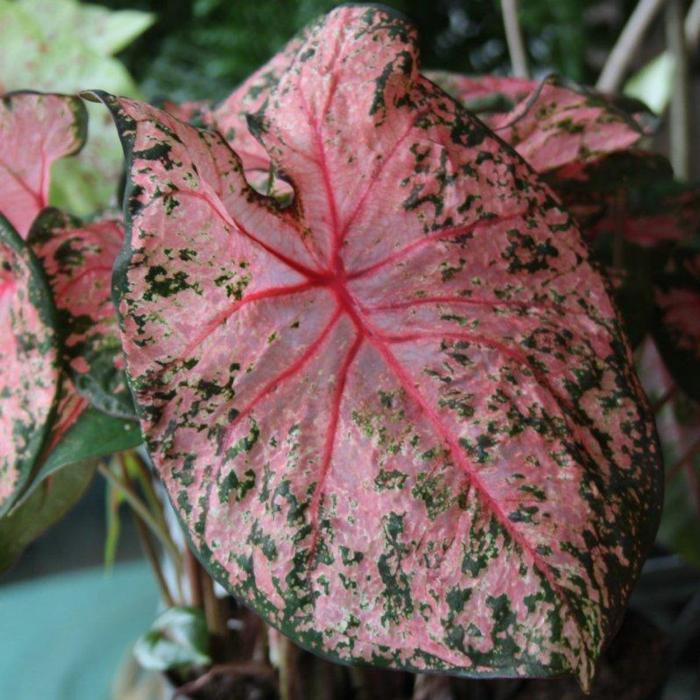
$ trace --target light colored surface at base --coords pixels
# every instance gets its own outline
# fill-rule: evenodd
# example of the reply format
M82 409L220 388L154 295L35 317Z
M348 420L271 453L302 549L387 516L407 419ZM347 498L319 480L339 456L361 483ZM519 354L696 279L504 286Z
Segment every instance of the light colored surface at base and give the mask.
M0 697L15 700L108 700L111 696L111 685L121 663L137 637L149 627L157 612L158 596L150 571L144 563L116 565L111 575L100 568L44 578L19 584L0 586Z

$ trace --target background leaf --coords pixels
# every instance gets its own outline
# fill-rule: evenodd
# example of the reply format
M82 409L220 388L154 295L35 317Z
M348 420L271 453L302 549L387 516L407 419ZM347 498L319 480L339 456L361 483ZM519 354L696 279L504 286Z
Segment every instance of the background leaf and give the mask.
M5 95L0 103L0 211L24 239L36 216L48 203L50 177L50 169L54 161L75 153L84 145L87 129L87 115L85 105L79 98L61 95L21 92Z
M118 330L116 313L111 298L111 283L112 269L124 239L123 225L118 217L104 217L86 224L55 209L45 209L35 221L29 234L28 243L41 260L51 285L65 336L64 349L64 364L78 392L87 398L93 406L111 416L134 418L134 407L123 370L124 360Z
M25 498L46 478L66 466L107 456L113 453L137 447L143 441L137 422L108 416L93 408L87 408L67 431L57 445L48 455L37 473Z
M8 514L0 518L0 573L9 569L20 556L24 549L48 529L54 525L73 507L86 491L95 473L95 465L90 461L72 465L71 469L63 469L55 473Z
M115 15L104 9L72 0L0 0L0 92L23 89L43 90L73 93L96 86L126 95L137 95L138 91L126 68L111 54L128 37L133 37L137 29L144 30L152 17L131 12ZM116 203L117 186L122 167L121 149L111 124L103 111L88 105L90 121L90 140L77 159L55 163L50 200L52 204L82 216ZM92 35L91 30L98 30L98 35Z

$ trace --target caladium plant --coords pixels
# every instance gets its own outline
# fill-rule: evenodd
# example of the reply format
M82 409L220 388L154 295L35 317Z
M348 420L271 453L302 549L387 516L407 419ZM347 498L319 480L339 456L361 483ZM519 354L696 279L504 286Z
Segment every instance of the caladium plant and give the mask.
M639 386L619 319L573 222L529 167L483 125L419 72L415 30L402 19L374 8L342 8L320 21L285 53L255 120L255 131L268 158L293 187L294 202L285 208L253 191L244 177L245 163L217 132L198 129L146 104L99 94L113 112L127 151L129 175L127 242L115 277L128 370L151 456L199 553L218 580L302 645L340 660L470 675L549 675L573 671L588 688L601 649L614 629L657 526L661 471L652 417Z
M3 351L16 353L0 370L0 504L0 543L23 527L22 545L42 527L24 528L43 491L55 484L56 501L43 503L48 523L85 490L99 457L144 443L195 552L217 581L298 644L340 662L474 677L574 675L589 690L600 655L616 629L657 529L662 498L662 467L652 412L637 379L626 333L608 288L642 242L658 257L654 332L664 355L697 364L695 325L687 290L698 286L686 234L695 226L697 190L677 187L665 161L644 151L644 119L611 99L562 83L421 73L415 30L404 18L370 5L339 8L306 29L221 103L149 104L95 91L84 97L104 102L114 117L128 159L124 215L101 211L86 222L45 206L50 161L81 148L85 123L77 99L56 95L10 95L3 103L0 178L0 211L13 222L2 227L0 297ZM100 465L119 497L139 500L128 479L139 470L122 462L122 477ZM664 215L634 198L661 186ZM159 534L157 503L144 522ZM609 260L600 241L616 242Z

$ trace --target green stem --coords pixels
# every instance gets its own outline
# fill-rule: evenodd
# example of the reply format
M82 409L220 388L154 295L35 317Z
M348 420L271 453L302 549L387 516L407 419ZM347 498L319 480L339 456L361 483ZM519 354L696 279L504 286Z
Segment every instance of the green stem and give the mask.
M163 573L158 554L154 545L147 527L132 508L131 514L133 518L142 547L152 569L160 590L163 601L167 607L173 607L175 602L171 594ZM127 465L128 453L123 453L118 456L124 482L130 489L133 489L133 485L129 475L129 470Z
M153 515L131 489L118 478L113 473L105 464L98 464L98 472L114 487L121 491L124 497L127 502L143 522L162 544L168 553L172 560L178 573L182 570L182 562L180 554L177 548L174 544L167 530Z
M297 670L298 647L285 636L281 634L279 638L279 690L281 700L300 700L300 695L299 678Z

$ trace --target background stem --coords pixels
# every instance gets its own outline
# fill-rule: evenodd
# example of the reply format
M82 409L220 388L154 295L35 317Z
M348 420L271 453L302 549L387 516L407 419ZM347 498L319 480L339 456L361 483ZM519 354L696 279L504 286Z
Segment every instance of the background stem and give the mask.
M678 179L687 180L690 175L690 117L688 55L684 27L683 7L682 0L667 0L665 16L667 46L674 63L673 85L669 115L670 139L670 158L675 175Z
M529 73L527 55L525 48L520 24L518 16L518 0L502 0L502 8L505 32L512 66L513 74L516 77L529 78Z
M596 87L603 92L618 92L629 66L635 55L636 50L640 44L647 29L667 0L640 0L621 33L609 56L598 80Z
M104 464L98 464L98 472L110 483L116 488L122 492L124 498L136 514L162 544L172 559L178 571L182 571L182 562L180 554L167 531L145 506L143 503L128 485L114 475L112 471Z

